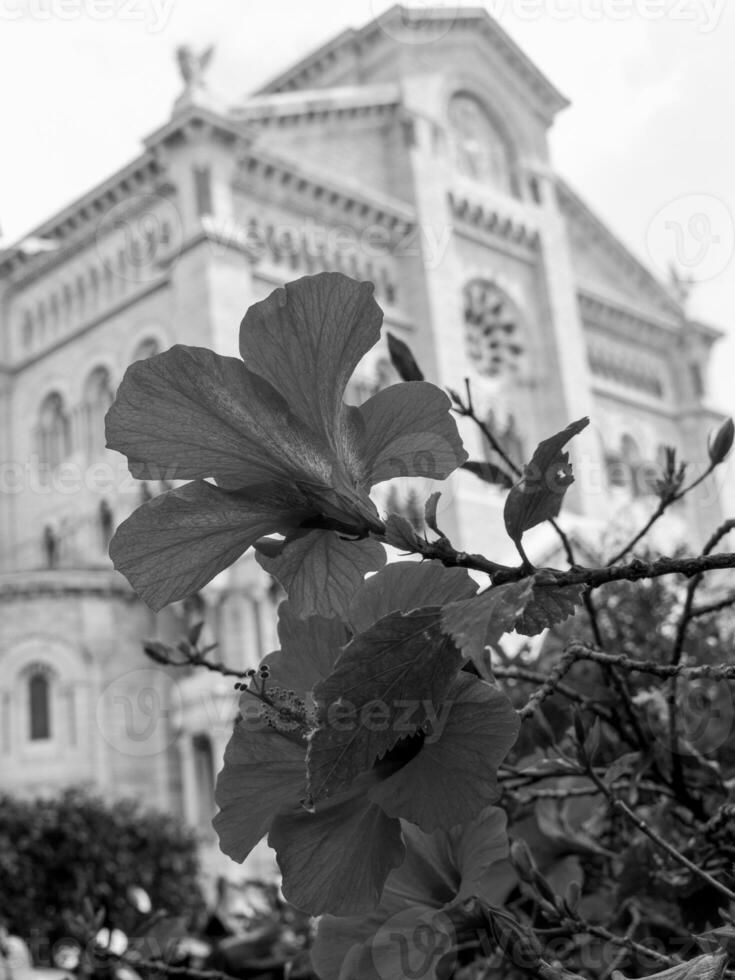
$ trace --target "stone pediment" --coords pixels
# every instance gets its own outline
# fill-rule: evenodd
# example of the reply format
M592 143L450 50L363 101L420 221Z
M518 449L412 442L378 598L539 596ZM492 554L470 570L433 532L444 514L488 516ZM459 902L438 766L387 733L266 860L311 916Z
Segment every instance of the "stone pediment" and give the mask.
M635 310L642 316L677 323L685 316L684 311L669 288L662 282L620 241L603 221L597 217L575 192L562 179L556 179L559 203L566 220L573 266L579 291L595 295L610 302Z
M421 44L421 42L449 38L478 40L503 61L518 80L539 113L550 122L554 115L569 104L565 98L491 16L481 7L448 7L408 8L397 4L359 29L347 29L280 74L256 92L256 97L309 89L362 84L370 78L370 66L390 55L392 49L398 54L408 46L421 45L422 49L436 54L438 68L442 68L441 44Z

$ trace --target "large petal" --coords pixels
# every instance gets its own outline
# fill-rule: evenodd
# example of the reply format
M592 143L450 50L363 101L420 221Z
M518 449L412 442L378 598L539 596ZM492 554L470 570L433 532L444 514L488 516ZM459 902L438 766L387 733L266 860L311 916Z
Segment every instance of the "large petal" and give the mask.
M294 692L302 697L313 692L315 685L329 675L344 646L350 637L347 627L339 620L317 616L301 619L295 616L288 601L284 601L278 608L278 632L281 648L267 656L262 662L270 667L270 682Z
M437 829L448 830L475 817L486 807L498 799L497 770L518 737L519 717L504 694L484 682L463 673L456 679L436 714L436 718L418 753L396 772L372 788L370 798L381 806L388 815L405 819L429 833ZM437 782L441 783L441 792L437 793Z
M219 837L221 850L235 861L242 862L268 831L276 814L289 809L304 795L305 771L305 746L287 738L260 722L255 724L246 714L236 725L225 752L224 767L217 778L216 799L220 811L214 819L213 825Z
M437 387L427 382L406 382L383 389L366 401L360 408L366 425L364 455L371 485L396 477L421 477L429 479L444 479L468 458L459 435L456 424L449 411L451 404L449 398Z
M277 853L277 860L283 876L283 892L288 901L312 915L324 914L347 915L367 912L377 906L388 874L403 860L404 852L399 821L387 817L380 808L368 802L363 785L356 785L353 790L335 797L318 806L314 813L301 808L279 816L273 821L268 840Z
M193 594L243 554L259 537L277 530L286 530L301 519L298 512L299 496L277 487L264 486L255 491L228 493L203 481L196 481L157 496L140 507L118 527L110 545L110 554L116 569L124 575L136 591L151 608L157 611L167 604Z
M339 273L321 273L291 282L248 310L240 327L240 351L245 364L282 394L296 414L329 441L342 460L351 455L345 439L357 413L346 411L342 401L347 382L361 358L379 339L383 315L373 296L373 283L355 281Z
M490 806L477 819L450 832L424 833L412 825L402 824L406 855L404 861L388 875L379 907L367 916L342 917L324 916L319 923L312 959L322 980L405 980L406 975L426 980L435 977L439 959L449 953L456 939L455 924L462 925L461 902L473 896L493 900L495 880L501 875L501 862L508 854L505 813Z
M385 568L365 581L355 594L349 608L349 622L356 633L362 632L376 622L394 611L405 613L425 606L439 606L473 596L477 591L477 586L464 569L446 567L438 561L413 562L401 561L391 563Z
M282 396L261 378L247 370L239 359L220 356L207 349L177 345L166 352L133 364L127 370L106 420L107 445L128 456L132 474L139 478L193 479L215 475L220 485L232 489L274 480L295 481L330 487L336 460L324 441L295 416Z
M289 537L277 555L269 556L261 552L257 554L258 563L278 580L288 594L291 612L298 617L304 618L315 615L340 618L346 621L350 602L355 592L363 584L366 573L382 568L386 561L385 548L374 539L346 540L333 531L316 530L306 534L299 532Z

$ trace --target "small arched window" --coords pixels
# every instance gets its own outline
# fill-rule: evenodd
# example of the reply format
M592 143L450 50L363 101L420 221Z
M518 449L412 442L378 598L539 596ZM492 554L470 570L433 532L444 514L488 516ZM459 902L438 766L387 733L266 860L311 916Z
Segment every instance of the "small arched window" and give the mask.
M29 725L28 736L31 741L49 740L52 734L51 723L51 685L48 671L40 665L29 670L27 686L28 696L28 717Z
M33 320L30 311L26 311L23 318L21 334L22 343L24 350L29 350L33 346L34 334Z
M84 386L83 407L85 449L90 456L103 451L105 444L104 418L112 403L114 396L109 371L103 367L98 367L91 372Z
M464 305L465 337L468 356L478 373L490 377L494 377L515 372L519 367L523 349L520 339L519 315L514 303L500 287L490 280L476 279L469 282L464 288Z
M507 140L501 132L481 101L470 93L458 93L451 99L448 111L451 146L455 165L461 174L490 185L507 194L515 194L511 149Z
M52 392L43 401L39 412L38 435L38 452L40 464L48 469L54 469L71 453L71 431L70 420L62 396L57 392Z
M137 361L146 359L158 353L160 349L157 341L152 338L146 338L137 345L134 351L132 358L131 363Z

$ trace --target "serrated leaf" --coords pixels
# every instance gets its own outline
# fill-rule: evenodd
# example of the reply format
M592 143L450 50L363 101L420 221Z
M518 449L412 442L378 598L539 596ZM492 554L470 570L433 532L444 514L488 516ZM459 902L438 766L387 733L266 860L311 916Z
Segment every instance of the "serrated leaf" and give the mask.
M551 584L547 585L539 581L539 576L535 576L532 595L515 627L517 632L526 636L535 636L545 629L562 622L576 613L577 606L581 604L584 591L584 585L575 585L562 587Z
M424 377L408 345L396 336L388 332L387 336L388 348L391 361L396 371L404 382L423 381Z
M310 739L307 760L309 790L313 800L318 801L349 786L358 775L366 771L401 739L416 732L441 702L462 664L462 656L451 637L442 632L439 607L429 607L406 614L396 613L389 615L355 638L345 649L330 676L315 687L314 696L319 706L319 726Z
M569 424L565 429L543 441L538 445L529 464L523 468L523 476L509 492L504 509L504 519L507 532L514 542L519 542L524 532L542 522L558 516L566 490L574 480L568 452L561 452L567 442L590 423L586 417Z
M497 642L504 633L512 630L532 594L532 581L527 579L520 582L507 584L492 588L473 598L451 603L444 608L441 613L442 629L451 636L458 645L464 657L469 658L484 669L484 648Z
M266 555L258 548L256 555L258 563L279 582L288 594L290 611L300 619L311 616L336 617L345 620L352 596L363 583L367 573L379 569L385 564L386 554L382 545L373 539L345 540L335 532L320 530L287 538L276 556Z
M506 470L502 467L492 462L486 462L469 460L463 464L462 468L472 473L477 477L487 483L510 489L513 485L515 481L514 477Z

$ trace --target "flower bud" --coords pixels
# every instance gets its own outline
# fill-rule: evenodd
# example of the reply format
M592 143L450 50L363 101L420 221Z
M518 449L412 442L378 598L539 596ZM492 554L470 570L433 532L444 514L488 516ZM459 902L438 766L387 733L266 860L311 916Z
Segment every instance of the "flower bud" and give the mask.
M735 435L735 427L732 418L728 418L721 426L713 438L710 439L708 448L710 461L715 466L721 464L725 459L732 448Z
M510 858L512 863L520 878L526 882L531 883L533 879L533 873L535 866L531 853L525 841L521 840L516 840L511 844L510 851Z

